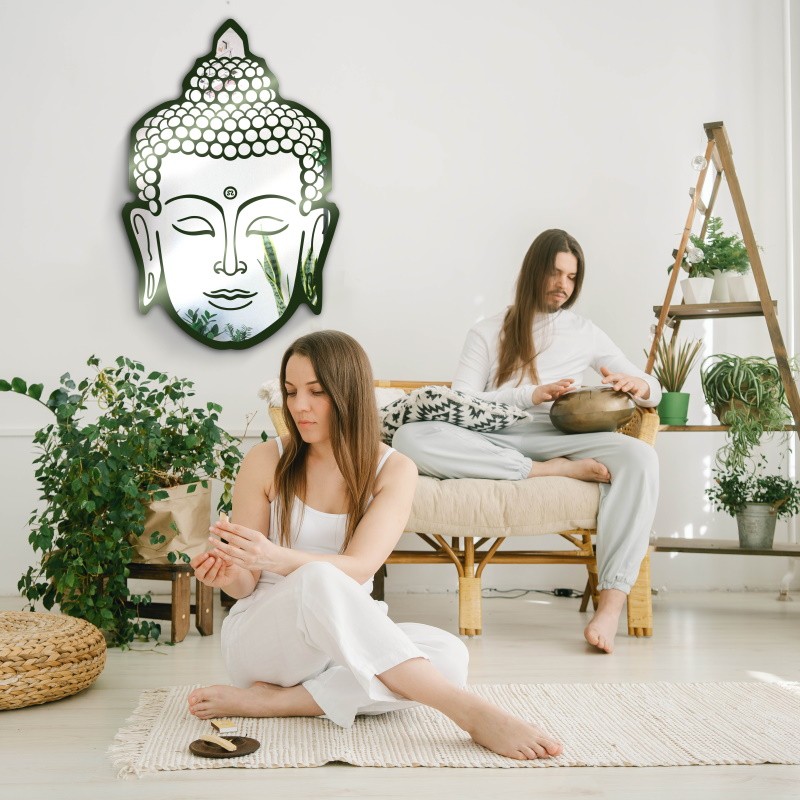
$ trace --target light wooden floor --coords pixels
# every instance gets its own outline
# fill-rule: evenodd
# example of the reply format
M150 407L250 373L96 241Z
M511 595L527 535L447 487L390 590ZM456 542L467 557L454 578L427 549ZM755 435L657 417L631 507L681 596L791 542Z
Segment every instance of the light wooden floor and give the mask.
M262 770L217 770L165 773L138 779L117 779L105 753L115 734L133 709L141 690L147 687L225 681L217 634L203 639L193 630L182 644L146 652L110 651L105 671L91 688L79 695L54 703L0 713L0 797L30 800L82 798L161 800L165 798L338 798L342 797L423 798L611 798L624 799L689 798L744 800L800 798L800 766L645 768L562 768L535 770L374 769L335 765L312 769ZM621 636L612 657L590 652L580 639L584 617L577 610L577 601L532 594L518 600L492 599L484 600L485 636L467 641L471 654L471 682L604 682L762 680L772 677L800 682L800 595L791 602L777 602L774 594L746 593L663 594L655 598L656 637L644 641ZM417 620L453 630L456 624L454 595L389 595L392 616L398 621ZM0 598L0 610L19 609L16 598Z

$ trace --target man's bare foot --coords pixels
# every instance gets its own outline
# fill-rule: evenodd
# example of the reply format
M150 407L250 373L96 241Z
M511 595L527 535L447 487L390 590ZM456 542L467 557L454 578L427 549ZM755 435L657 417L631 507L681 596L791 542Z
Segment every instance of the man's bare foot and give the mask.
M313 716L317 716L323 713L311 696L302 686L284 687L262 682L258 682L246 689L225 685L216 685L200 688L191 692L188 698L189 712L200 719L208 719L225 716L244 717Z
M568 477L589 482L611 483L611 476L606 466L594 459L590 458L574 460L563 457L559 457L542 462L533 462L529 477L557 476Z
M613 652L614 642L618 625L618 619L612 619L613 614L605 614L601 615L598 611L584 630L584 635L587 642L591 645L609 654Z
M475 742L500 755L519 760L526 760L558 756L564 750L560 743L532 724L512 715L484 700L473 696L474 702L470 703L466 716L458 720L458 724L467 731Z
M627 597L623 591L616 589L606 589L600 591L598 598L598 607L593 617L585 629L584 634L586 641L593 646L608 653L613 651L615 637L618 629L619 618Z

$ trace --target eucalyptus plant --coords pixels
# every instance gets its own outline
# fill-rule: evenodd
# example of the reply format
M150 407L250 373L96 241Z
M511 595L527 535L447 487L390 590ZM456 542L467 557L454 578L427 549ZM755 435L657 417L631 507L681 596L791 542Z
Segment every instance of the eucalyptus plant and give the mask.
M722 424L729 426L727 443L717 452L717 464L722 467L744 470L751 452L760 442L763 435L768 432L780 431L792 420L778 366L774 357L766 358L753 356L747 357L725 354L715 354L705 359L701 366L701 382L705 398ZM797 363L793 361L789 365L793 373L797 372Z
M663 337L659 339L656 349L653 373L658 380L665 392L681 392L691 370L698 361L703 342L702 340L688 340L678 344L677 337L673 335L667 343ZM648 351L644 351L646 356Z
M38 454L34 461L42 501L29 520L31 546L42 558L23 574L17 586L32 608L40 600L48 610L58 603L64 613L85 619L102 629L111 645L128 645L135 637L158 638L160 625L142 619L125 604L146 605L150 596L129 593L127 565L133 560L135 538L143 533L147 503L167 498L166 488L189 483L189 492L215 478L223 481L220 509L230 509L233 482L242 457L237 441L218 424L221 407L213 402L193 409L188 401L195 395L192 382L157 371L146 373L142 363L120 356L112 367L103 367L94 355L86 362L95 372L77 383L68 373L61 376L60 385L43 401L43 383L28 385L24 379L0 380L0 391L16 392L40 403L52 412L56 420L33 435ZM167 540L162 531L151 534L152 545Z

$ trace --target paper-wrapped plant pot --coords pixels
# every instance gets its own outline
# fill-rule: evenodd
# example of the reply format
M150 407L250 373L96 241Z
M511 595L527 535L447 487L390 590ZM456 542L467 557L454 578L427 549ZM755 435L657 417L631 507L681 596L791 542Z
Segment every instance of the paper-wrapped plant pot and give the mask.
M607 431L613 431L631 419L635 409L635 404L628 394L616 391L610 387L586 387L566 394L554 401L550 411L550 419L555 427L565 433L583 433Z

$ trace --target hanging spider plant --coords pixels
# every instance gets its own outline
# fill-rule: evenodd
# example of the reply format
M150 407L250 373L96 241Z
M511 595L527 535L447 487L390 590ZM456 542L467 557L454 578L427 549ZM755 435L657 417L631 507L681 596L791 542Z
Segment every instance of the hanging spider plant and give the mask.
M743 357L726 354L716 354L705 359L701 366L701 382L705 398L722 424L729 426L727 443L717 452L717 464L725 467L744 469L752 451L757 446L765 433L779 431L792 419L786 400L783 384L775 358ZM798 365L793 359L789 365L795 375L798 370Z

